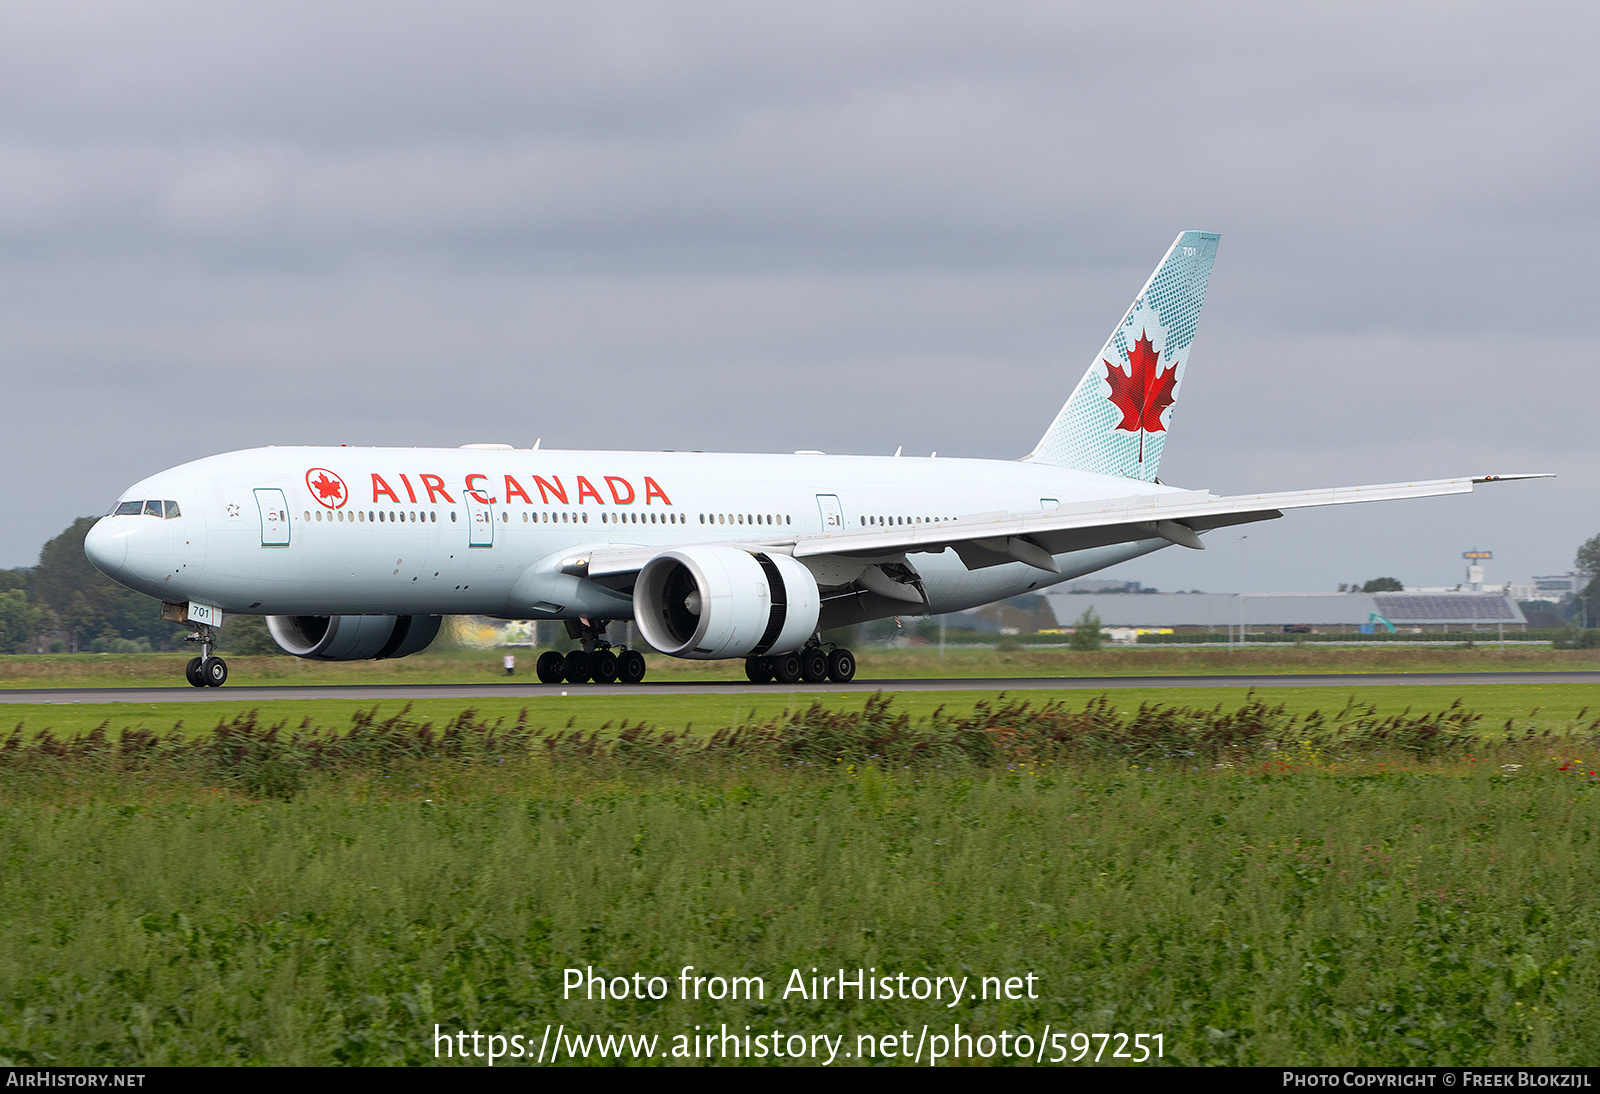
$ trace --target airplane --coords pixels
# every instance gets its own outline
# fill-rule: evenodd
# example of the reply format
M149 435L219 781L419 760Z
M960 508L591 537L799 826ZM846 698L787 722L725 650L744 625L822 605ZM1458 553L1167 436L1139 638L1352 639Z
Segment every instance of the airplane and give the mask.
M822 642L823 631L891 616L950 613L1033 591L1172 546L1203 550L1205 532L1281 516L1289 509L1471 492L1475 484L1545 475L1500 475L1232 496L1169 486L1156 477L1220 236L1187 230L1178 236L1032 451L1018 460L888 456L555 450L478 443L454 448L267 447L207 457L151 476L130 487L85 538L88 558L114 581L162 600L164 618L192 625L201 652L185 668L193 686L221 686L229 670L214 648L226 615L262 614L277 645L300 658L335 661L404 657L428 647L446 614L561 621L581 649L540 655L534 669L542 683L641 682L647 666L640 650L612 640L610 624L632 620L648 648L688 659L743 658L751 682L848 682L857 670L852 651Z

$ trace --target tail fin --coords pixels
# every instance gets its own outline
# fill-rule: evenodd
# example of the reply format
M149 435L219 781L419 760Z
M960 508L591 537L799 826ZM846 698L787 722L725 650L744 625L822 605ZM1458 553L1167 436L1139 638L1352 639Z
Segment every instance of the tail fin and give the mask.
M1218 234L1189 231L1180 234L1027 460L1044 464L1147 481L1155 479L1173 406L1178 393L1219 240Z

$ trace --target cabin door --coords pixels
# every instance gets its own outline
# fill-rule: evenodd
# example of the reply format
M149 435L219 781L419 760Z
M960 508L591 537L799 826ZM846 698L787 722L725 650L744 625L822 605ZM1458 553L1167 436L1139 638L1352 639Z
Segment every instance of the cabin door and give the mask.
M820 494L816 496L822 523L822 528L824 536L841 534L844 529L842 509L839 499L836 495L826 495Z
M275 488L256 488L254 493L260 515L261 529L260 543L264 547L290 546L290 525L286 499L283 490Z
M464 498L467 514L469 537L469 548L492 548L494 541L494 526L495 516L493 505L482 501L475 497L473 490L464 490Z

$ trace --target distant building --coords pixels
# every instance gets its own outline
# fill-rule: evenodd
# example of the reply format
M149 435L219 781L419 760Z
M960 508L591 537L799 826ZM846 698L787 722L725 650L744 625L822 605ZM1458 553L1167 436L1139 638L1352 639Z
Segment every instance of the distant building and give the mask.
M1047 597L1036 594L1027 594L977 609L970 614L995 625L1001 634L1032 634L1044 631L1059 631L1060 627Z
M1507 591L1520 600L1544 600L1552 602L1559 602L1568 595L1577 595L1588 583L1591 576L1576 570L1563 575L1534 576L1529 584L1508 586Z
M1419 633L1492 630L1526 630L1527 620L1513 597L1500 592L1462 592L1416 593L1409 591L1367 594L1108 594L1074 595L1057 605L1076 614L1092 607L1106 628L1125 628L1195 633L1358 633L1372 627L1387 630L1374 616L1386 620L1400 631Z

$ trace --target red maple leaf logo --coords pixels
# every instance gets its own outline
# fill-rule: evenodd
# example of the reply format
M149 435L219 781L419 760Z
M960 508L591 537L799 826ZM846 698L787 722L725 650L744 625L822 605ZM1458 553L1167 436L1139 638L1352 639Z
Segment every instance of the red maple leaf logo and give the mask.
M336 509L341 508L347 500L344 483L338 475L321 468L314 468L306 473L306 481L316 500L327 508Z
M1173 392L1176 382L1176 366L1171 366L1164 373L1158 370L1159 351L1154 351L1153 342L1143 330L1128 358L1128 371L1103 360L1108 370L1106 379L1112 389L1108 399L1124 414L1116 429L1141 433L1138 461L1142 462L1143 433L1166 431L1160 414L1175 402Z

